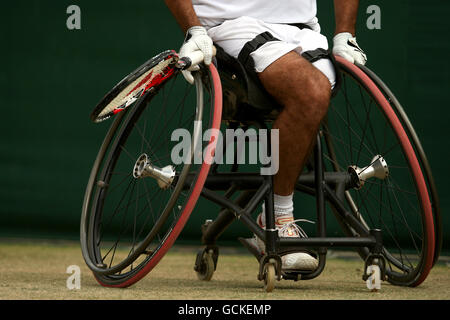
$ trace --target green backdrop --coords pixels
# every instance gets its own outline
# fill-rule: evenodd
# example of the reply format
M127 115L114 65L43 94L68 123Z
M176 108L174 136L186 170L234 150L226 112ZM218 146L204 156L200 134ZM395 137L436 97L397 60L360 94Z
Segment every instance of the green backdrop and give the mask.
M1 50L0 89L2 120L0 129L0 237L32 237L78 239L80 211L90 168L109 123L95 125L88 120L90 112L102 96L120 79L150 57L166 49L178 49L183 39L183 35L162 1L150 0L116 1L17 0L3 3L0 17ZM368 55L368 66L377 72L391 88L405 108L420 137L431 164L439 191L444 219L444 230L450 230L450 219L445 218L450 206L446 180L448 176L447 164L450 154L448 146L448 102L446 96L450 88L450 64L448 59L450 23L447 16L450 12L450 2L443 0L423 1L419 0L375 1L361 0L358 26L358 42ZM200 222L206 218L215 216L218 208L201 200L182 235L183 240L199 240ZM319 17L324 34L332 36L334 23L332 1L319 0ZM69 30L65 24L69 16L65 10L74 3L81 8L81 30ZM381 8L381 29L369 30L365 23L370 16L366 11L367 7L374 4ZM236 236L248 232L236 223L222 238L234 241ZM309 211L314 209L311 204L307 204L299 210ZM448 247L449 237L445 236L444 247ZM337 227L331 223L332 231Z

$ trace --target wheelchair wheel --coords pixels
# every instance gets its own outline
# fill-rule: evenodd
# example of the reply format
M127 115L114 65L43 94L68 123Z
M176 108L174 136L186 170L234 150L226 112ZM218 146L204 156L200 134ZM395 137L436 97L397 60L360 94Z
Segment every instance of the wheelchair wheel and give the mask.
M188 85L180 73L174 75L160 87L147 93L132 107L118 114L105 138L93 167L86 191L83 205L80 232L83 257L99 283L104 286L115 287L126 287L134 284L154 268L173 244L183 228L197 201L209 171L211 160L217 140L214 134L204 140L203 133L208 129L218 129L221 121L222 99L221 84L215 67L211 64L210 68L203 67L195 74L195 86Z
M348 208L368 229L381 229L383 237L383 254L386 258L386 273L389 281L395 285L416 286L423 282L429 273L439 254L440 225L437 195L429 166L422 148L406 116L393 95L381 81L367 68L357 66L337 57L342 73L342 85L339 93L333 100L326 120L322 128L327 153L324 157L326 170L349 171L358 184L357 188L345 192L345 200ZM343 221L344 231L349 235L355 236L355 231ZM362 249L358 252L365 260L369 253L368 249Z

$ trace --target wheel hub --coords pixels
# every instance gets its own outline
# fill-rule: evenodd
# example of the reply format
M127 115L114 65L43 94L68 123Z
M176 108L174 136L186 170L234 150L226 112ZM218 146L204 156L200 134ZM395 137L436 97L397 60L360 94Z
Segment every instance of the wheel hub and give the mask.
M371 164L365 167L361 168L354 165L348 167L348 171L352 177L355 184L355 188L358 189L362 188L364 184L368 179L373 178L377 178L381 180L386 179L389 175L389 169L387 163L384 158L380 155L376 155L371 159Z
M171 164L162 168L157 167L152 164L149 157L144 153L139 157L134 166L133 171L133 176L137 179L141 178L150 177L156 179L158 184L161 189L166 189L170 187L174 180L176 174L175 169Z

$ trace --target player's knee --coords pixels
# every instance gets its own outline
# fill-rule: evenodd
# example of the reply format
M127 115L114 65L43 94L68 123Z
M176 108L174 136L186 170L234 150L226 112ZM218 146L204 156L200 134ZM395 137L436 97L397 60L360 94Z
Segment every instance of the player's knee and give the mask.
M315 79L309 79L304 85L301 91L302 97L298 100L303 102L297 106L302 116L307 118L311 121L319 123L325 116L328 110L331 94L331 85L329 81L326 77L322 76Z
M321 79L317 81L311 94L312 107L317 111L318 115L317 115L320 120L321 121L328 111L329 103L330 105L331 91L332 91L330 81L325 77L321 77Z

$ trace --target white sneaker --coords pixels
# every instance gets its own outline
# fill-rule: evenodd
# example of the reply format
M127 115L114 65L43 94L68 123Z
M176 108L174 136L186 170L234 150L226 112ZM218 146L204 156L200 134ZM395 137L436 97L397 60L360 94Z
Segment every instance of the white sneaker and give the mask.
M282 264L282 271L304 271L315 270L318 266L318 260L306 252L296 252L281 256ZM279 233L279 237L298 237L307 238L306 233L294 222L301 221L308 221L303 219L295 220L292 215L283 215L276 218L275 225ZM262 240L255 236L257 245L263 255L265 252L265 245ZM262 214L259 214L257 218L257 223L261 228L265 229L265 224L262 220Z

